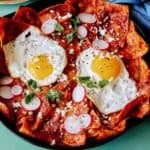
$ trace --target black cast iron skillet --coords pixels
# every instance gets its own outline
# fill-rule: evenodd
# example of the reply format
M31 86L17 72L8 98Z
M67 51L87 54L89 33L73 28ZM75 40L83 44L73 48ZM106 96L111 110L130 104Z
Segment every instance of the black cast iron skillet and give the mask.
M75 149L84 149L98 146L107 142L109 142L113 139L115 138L115 137L107 139L101 142L97 142L90 140L89 140L87 145L79 148L71 148L63 147L65 148L59 147L51 147L50 145L46 144L45 143L38 140L33 139L19 133L17 131L15 128L15 126L11 125L10 121L5 118L5 117L1 115L1 118L0 118L3 125L4 125L10 130L16 134L16 135L25 140L35 145L41 146L42 147L51 149L56 150L65 150L70 149L68 150ZM54 1L48 0L42 0L28 6L30 6L31 7L38 11L39 11L51 5L54 5L59 3L63 3L65 1L63 0L52 0ZM134 21L136 28L139 33L144 39L146 42L150 44L150 30L144 29L146 28L141 27L139 21L138 23L135 17L131 15L131 19ZM128 121L126 130L127 130L132 127L136 126L141 123L149 117L149 116L142 119L133 119ZM150 68L150 50L144 57L144 58L149 66ZM11 15L7 15L6 17L10 17L14 14L9 14Z

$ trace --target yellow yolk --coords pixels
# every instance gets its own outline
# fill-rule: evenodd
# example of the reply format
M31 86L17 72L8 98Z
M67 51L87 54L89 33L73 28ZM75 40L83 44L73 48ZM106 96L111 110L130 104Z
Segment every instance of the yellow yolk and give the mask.
M95 73L101 78L107 80L109 80L111 78L116 78L119 74L121 71L121 63L115 58L109 57L111 58L101 58L98 56L97 56L92 60L91 69L91 70Z
M38 55L40 56L36 56L32 57L32 58L28 64L27 66L28 70L33 77L37 80L42 80L49 76L51 73L52 75L53 69L53 68L52 64L50 64L47 56L45 55Z

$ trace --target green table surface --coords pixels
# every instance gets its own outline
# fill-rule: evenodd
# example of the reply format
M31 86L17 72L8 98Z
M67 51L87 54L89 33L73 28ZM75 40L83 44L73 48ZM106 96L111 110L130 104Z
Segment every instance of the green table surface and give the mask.
M145 119L140 123L136 125L129 128L126 132L110 141L104 144L97 146L98 147L88 148L91 150L150 150L150 117L148 117ZM50 150L50 147L49 149L40 147L32 144L28 142L22 138L15 134L4 126L3 123L0 122L0 150ZM21 4L15 5L0 5L0 16L8 15L9 14L13 12L21 5L27 5L31 3L31 2L26 2ZM33 0L32 2L37 1L38 0Z
M4 16L12 13L21 5L21 6L25 6L34 2L38 0L30 0L30 1L22 3L10 5L2 4L0 4L0 16Z
M89 148L89 150L150 150L150 117L149 117L145 119L140 123L136 125L129 128L126 132L110 141L97 147ZM1 123L0 124L0 150L50 150L50 148L43 148L32 144L21 138L9 130Z

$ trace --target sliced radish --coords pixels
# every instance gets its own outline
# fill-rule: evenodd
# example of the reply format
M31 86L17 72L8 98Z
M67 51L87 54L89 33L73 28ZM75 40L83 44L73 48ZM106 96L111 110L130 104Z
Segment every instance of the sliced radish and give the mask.
M86 27L82 25L78 26L78 29L77 30L79 35L83 38L85 38L86 37L88 32L87 31Z
M40 99L38 97L34 96L34 97L31 101L30 103L26 104L25 100L24 98L21 102L23 108L29 111L35 111L36 110L40 107L41 103Z
M107 42L103 40L95 39L93 42L93 47L96 49L103 49L101 50L106 49L109 47L109 46L108 42Z
M53 19L49 19L43 23L41 27L42 32L45 34L49 34L55 31L55 25L57 24L57 20Z
M85 88L83 86L79 85L77 85L74 89L72 95L73 100L76 102L81 102L84 98L86 93L85 92Z
M86 13L80 13L78 16L81 21L81 22L86 23L95 23L96 21L96 16L92 14Z
M13 94L11 92L11 87L7 86L4 86L0 87L0 96L5 99L9 99L13 98Z
M64 123L64 127L66 131L72 134L76 134L80 132L81 130L80 126L80 122L77 116L76 115L72 115L72 116L67 117Z
M91 116L88 114L81 114L79 117L80 123L80 127L83 128L87 128L91 123Z
M8 85L12 83L13 82L13 78L6 76L7 77L0 78L0 85Z
M14 95L20 95L21 94L23 90L21 86L19 85L14 85L11 89L11 93Z

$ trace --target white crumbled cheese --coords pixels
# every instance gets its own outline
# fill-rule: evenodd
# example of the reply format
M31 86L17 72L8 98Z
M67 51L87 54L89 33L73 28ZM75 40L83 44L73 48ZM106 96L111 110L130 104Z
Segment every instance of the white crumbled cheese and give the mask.
M72 47L69 51L69 54L74 54L75 52L73 48Z
M75 67L75 64L73 63L71 64L70 65L70 66Z
M113 119L110 117L108 117L108 121L111 121Z
M30 94L30 90L26 89L25 92L27 95Z
M60 36L61 34L61 32L56 33Z
M36 87L35 92L40 92L40 90L41 89L37 88Z
M61 113L60 109L58 108L56 108L55 112L59 114Z
M78 46L82 46L82 45L84 42L84 40L82 38L78 44Z
M42 112L39 112L37 117L41 119L43 118Z
M118 31L116 34L118 37L120 35Z
M110 33L113 33L115 31L112 29L111 28Z
M67 13L66 15L61 17L61 19L63 19L64 20L72 17L72 14L71 13Z
M104 22L108 20L109 18L110 17L106 16L103 21Z
M115 40L113 37L109 37L108 40L108 42L111 42Z
M93 29L97 34L98 31L97 27L95 27L94 25Z
M102 116L104 119L108 119L108 115L102 114Z
M15 114L18 110L16 109L14 109Z
M70 23L69 28L70 29L72 29L72 25Z
M106 32L106 29L101 29L103 28L99 27L99 31L100 35L104 36Z
M113 57L109 54L111 53L106 53L105 57L106 56L108 58Z
M123 58L123 55L119 55L118 54L119 58Z
M119 41L119 38L117 36L116 40Z
M108 120L103 120L103 122L102 120L103 124L108 124Z
M60 123L63 123L63 119L62 120L61 118Z
M141 95L140 94L138 91L136 94L137 97Z
M61 19L61 17L62 16L58 15L58 19Z
M21 106L20 102L14 102L12 103L13 107L14 108L20 108Z
M28 114L29 115L33 115L33 112L29 111Z
M55 145L56 144L56 140L54 138L51 142L51 146Z
M62 109L56 108L55 113L57 113L61 115L62 117L66 117L65 116L68 111L68 110L72 108L72 101L68 101L70 102L67 102L65 107Z
M72 101L68 102L66 104L67 109L68 108L72 108Z
M25 111L21 112L25 115L28 113Z
M51 104L51 107L54 108L56 107L56 104Z
M54 10L50 10L50 13L54 13L55 11Z
M67 81L68 78L67 75L63 74L59 77L58 81L59 80L60 82Z
M66 41L63 39L60 41L64 43Z
M64 117L67 111L65 110L61 110L61 116Z

